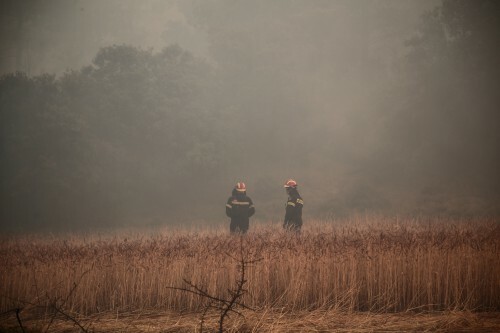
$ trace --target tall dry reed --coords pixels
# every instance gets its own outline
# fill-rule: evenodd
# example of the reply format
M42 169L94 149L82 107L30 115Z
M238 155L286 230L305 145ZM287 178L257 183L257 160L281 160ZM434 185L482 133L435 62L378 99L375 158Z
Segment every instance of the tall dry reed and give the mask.
M263 258L246 269L248 293L242 301L251 307L283 309L289 311L320 309L337 309L341 311L364 311L385 312L441 310L500 310L500 223L495 220L480 219L467 221L394 219L371 217L335 222L316 221L307 223L301 235L286 233L277 226L265 225L254 226L243 238L245 252L249 259ZM224 230L164 230L155 234L127 233L112 235L29 236L4 238L0 247L0 312L25 304L42 304L61 299L67 299L65 305L68 310L84 314L106 311L122 311L144 309L196 310L200 308L202 301L197 296L166 288L183 286L183 279L188 279L213 295L226 297L228 290L238 279L237 263L230 256L238 256L240 249L240 237L230 235Z

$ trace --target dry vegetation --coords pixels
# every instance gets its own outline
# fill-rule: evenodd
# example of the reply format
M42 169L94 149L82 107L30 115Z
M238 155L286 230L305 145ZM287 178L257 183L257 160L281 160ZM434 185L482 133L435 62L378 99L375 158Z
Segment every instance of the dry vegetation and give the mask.
M116 235L27 236L4 238L0 246L0 327L16 326L15 308L24 324L45 328L50 319L51 329L80 329L63 314L96 330L143 331L195 331L206 300L196 295L169 288L185 286L184 278L213 295L228 298L228 289L238 282L238 265L231 256L238 256L241 241L246 259L259 261L246 267L246 293L240 301L256 311L243 310L244 317L235 315L230 317L225 329L237 331L309 331L390 330L399 329L436 330L481 329L487 331L500 328L500 321L497 315L500 310L500 225L497 220L403 220L371 217L332 222L308 222L301 235L284 233L277 225L255 225L245 237L227 235L226 230L163 230L156 233L123 233ZM207 313L206 329L216 328L216 314Z

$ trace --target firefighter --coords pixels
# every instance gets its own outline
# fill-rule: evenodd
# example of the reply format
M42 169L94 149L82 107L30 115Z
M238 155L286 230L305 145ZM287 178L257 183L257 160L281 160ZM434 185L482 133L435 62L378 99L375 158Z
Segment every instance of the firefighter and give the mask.
M289 179L284 186L288 195L288 199L286 205L286 210L283 227L287 230L299 232L302 226L302 210L304 202L297 189L297 183L294 179Z
M234 188L232 192L232 196L227 200L226 209L226 215L231 218L230 227L230 233L241 233L245 234L248 230L249 226L249 218L255 213L255 209L251 198L246 195L246 185L242 182L238 182Z

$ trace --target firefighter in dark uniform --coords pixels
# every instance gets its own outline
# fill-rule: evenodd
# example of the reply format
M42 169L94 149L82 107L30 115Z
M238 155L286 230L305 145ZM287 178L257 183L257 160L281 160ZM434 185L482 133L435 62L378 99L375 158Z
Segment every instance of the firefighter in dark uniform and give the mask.
M283 227L287 230L299 232L301 228L303 223L302 218L302 210L304 202L297 189L297 183L294 179L289 179L284 186L288 195L288 199L286 205L286 210Z
M226 208L226 215L231 218L230 227L230 233L247 233L249 226L249 218L255 213L255 209L251 198L246 195L246 185L242 182L238 182L233 190L232 195L227 201Z

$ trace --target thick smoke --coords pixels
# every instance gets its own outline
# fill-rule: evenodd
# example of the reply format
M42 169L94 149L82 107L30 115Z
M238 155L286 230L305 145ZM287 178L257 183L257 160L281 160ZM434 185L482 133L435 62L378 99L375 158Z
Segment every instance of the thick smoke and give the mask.
M245 181L257 208L256 219L280 220L285 196L282 184L287 178L296 178L305 201L305 218L340 217L362 213L463 216L497 214L500 201L498 106L498 65L499 5L494 1L233 1L227 0L179 1L6 1L2 2L2 49L0 53L1 151L2 226L7 230L25 227L54 228L182 223L224 223L224 203L236 181Z

